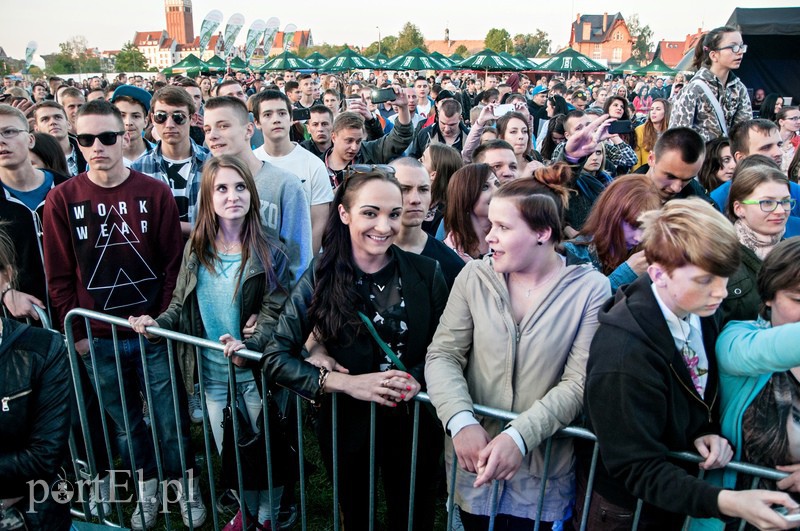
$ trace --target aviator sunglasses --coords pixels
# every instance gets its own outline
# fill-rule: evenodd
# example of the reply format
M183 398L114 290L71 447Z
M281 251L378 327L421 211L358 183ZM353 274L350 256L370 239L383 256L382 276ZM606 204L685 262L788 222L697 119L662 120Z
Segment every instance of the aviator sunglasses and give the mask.
M176 111L171 113L164 111L157 111L153 113L153 120L155 123L160 125L165 123L170 116L171 116L175 124L179 126L184 124L188 121L188 117L186 113Z

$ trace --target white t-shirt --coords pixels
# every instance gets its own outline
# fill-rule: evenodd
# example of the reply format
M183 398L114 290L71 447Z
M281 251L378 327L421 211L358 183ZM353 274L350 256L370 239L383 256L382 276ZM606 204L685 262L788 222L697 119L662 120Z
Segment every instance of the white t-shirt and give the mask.
M253 150L256 157L262 161L266 161L298 176L302 183L308 199L311 206L333 202L333 193L327 171L323 162L307 150L293 142L293 149L288 155L280 157L274 157L270 155L263 149L263 145Z

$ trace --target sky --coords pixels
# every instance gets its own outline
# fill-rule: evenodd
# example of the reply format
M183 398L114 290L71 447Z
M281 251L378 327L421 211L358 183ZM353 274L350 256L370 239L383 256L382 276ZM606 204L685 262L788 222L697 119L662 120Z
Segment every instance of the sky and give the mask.
M512 36L518 33L534 33L538 28L548 33L555 49L568 45L570 26L577 14L597 14L621 12L625 18L638 13L641 22L654 30L654 40L681 40L701 27L707 29L723 25L736 7L796 7L797 0L716 0L709 2L678 0L667 2L620 0L509 1L511 8L483 0L435 0L407 4L370 0L318 0L259 2L248 0L193 0L195 35L199 32L202 20L211 9L219 9L223 14L223 22L218 30L222 32L229 17L237 12L245 16L245 25L238 37L237 44L243 43L248 27L253 20L279 17L281 30L289 22L301 29L310 29L315 43L347 44L365 47L382 36L398 34L405 22L413 22L427 39L444 39L444 27L449 27L451 40L480 40L493 27L506 29ZM59 43L78 35L86 36L89 46L105 50L120 49L126 41L132 40L135 32L165 29L164 0L127 0L107 1L87 0L79 3L51 0L24 2L17 0L0 0L0 6L13 3L13 9L5 9L0 21L0 45L10 57L24 58L26 44L32 40L38 43L37 55L57 52ZM300 14L295 8L303 4Z

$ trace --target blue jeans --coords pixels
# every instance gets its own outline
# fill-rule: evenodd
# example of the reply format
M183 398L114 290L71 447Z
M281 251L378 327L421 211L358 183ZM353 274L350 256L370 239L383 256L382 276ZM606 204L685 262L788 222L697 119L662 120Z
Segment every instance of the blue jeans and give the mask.
M131 469L129 445L132 451L137 471L141 469L144 480L158 477L152 436L143 421L142 404L139 392L146 395L140 385L139 373L142 369L139 337L118 340L117 344L121 373L117 374L114 343L112 339L94 338L96 374L93 369L92 356L88 353L82 358L97 393L101 395L105 409L114 424L110 427L117 442L117 449L125 467ZM165 478L180 478L186 470L194 469L194 454L189 434L188 403L177 363L175 369L179 418L176 422L167 348L164 342L154 344L145 342L145 355L148 369L144 375L150 386L152 400L148 405L152 423L157 432ZM126 432L120 390L120 381L125 394L130 433ZM186 461L181 463L178 440L179 436L182 441Z

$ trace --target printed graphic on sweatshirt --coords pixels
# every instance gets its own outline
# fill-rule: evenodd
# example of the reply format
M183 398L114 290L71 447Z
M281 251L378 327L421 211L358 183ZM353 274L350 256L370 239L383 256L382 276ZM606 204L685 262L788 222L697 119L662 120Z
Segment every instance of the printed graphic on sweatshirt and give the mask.
M150 200L144 199L130 202L122 201L111 204L85 202L70 205L74 226L76 247L82 259L81 268L86 288L95 300L97 310L109 312L123 308L148 304L148 295L153 289L143 289L142 284L159 280L154 267L140 252L143 247L142 241L148 231L147 217ZM92 218L100 223L92 222Z

